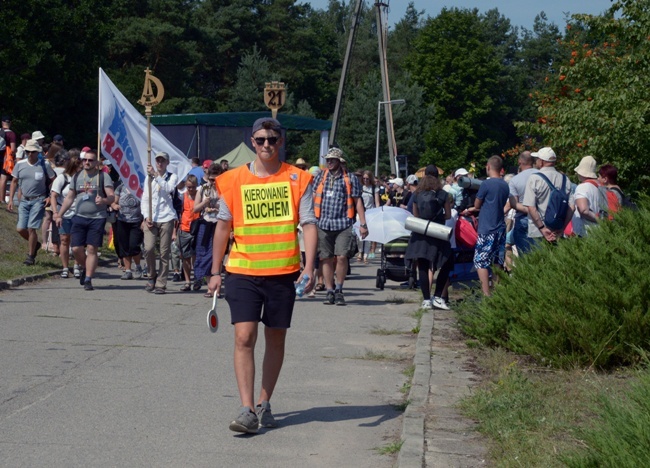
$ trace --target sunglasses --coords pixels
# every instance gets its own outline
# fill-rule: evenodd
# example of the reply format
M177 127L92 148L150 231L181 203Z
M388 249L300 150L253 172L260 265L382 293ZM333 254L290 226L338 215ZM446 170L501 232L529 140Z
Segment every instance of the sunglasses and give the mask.
M86 158L81 158L79 159L83 162L96 162L96 159Z
M264 145L264 141L268 141L269 145L273 146L274 145L278 142L279 138L277 137L270 137L266 138L262 137L258 137L254 138L254 140L257 145Z

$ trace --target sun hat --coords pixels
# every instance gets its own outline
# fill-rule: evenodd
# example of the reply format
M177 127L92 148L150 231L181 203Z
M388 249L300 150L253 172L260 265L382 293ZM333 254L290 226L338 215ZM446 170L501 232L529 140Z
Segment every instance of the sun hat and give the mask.
M25 146L25 151L28 152L38 152L42 151L42 148L35 139L29 139Z
M342 150L338 148L334 147L330 148L325 156L325 159L337 159L341 161L344 161L343 154Z
M549 162L554 162L558 159L552 148L548 147L542 147L539 151L531 153L531 156Z
M307 164L305 160L301 158L298 158L295 162L295 166L302 169L306 169L307 168Z
M41 131L34 131L32 134L32 140L44 139L45 137Z
M582 158L579 164L575 169L575 172L579 175L586 178L592 179L596 179L597 177L596 171L598 167L595 159L591 156L586 156Z

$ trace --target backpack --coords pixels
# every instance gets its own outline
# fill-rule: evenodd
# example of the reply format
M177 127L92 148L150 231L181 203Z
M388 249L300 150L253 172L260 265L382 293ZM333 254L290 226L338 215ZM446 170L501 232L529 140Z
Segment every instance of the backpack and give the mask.
M444 203L441 202L437 191L422 191L417 194L417 198L415 200L418 210L418 217L424 219L432 221L436 221L442 216L444 221ZM446 198L446 191L445 196Z
M620 206L627 209L638 210L638 208L637 204L632 201L630 197L625 195L618 187L612 187L614 188L608 190L610 190L616 192L620 197Z
M172 195L172 199L173 207L177 215L179 222L182 216L183 210L183 201L181 198L177 188L175 187ZM169 181L171 177L172 173L167 172L165 176L165 181Z
M590 179L585 181L598 188L599 194L599 204L598 217L601 219L607 218L611 221L613 218L613 213L619 212L622 202L622 196L619 196L614 190L598 184L596 181Z
M4 129L0 129L0 151L5 151L6 147L6 142L5 137L6 135Z
M565 190L567 177L563 175L562 185L559 191L544 174L540 172L533 174L539 176L548 184L551 191L547 208L544 217L544 223L550 230L560 230L565 228L565 221L569 206L569 197Z

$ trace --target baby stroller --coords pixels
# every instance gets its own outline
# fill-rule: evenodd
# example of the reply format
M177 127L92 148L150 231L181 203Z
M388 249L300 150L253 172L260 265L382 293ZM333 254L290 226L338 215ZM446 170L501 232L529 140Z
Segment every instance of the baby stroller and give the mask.
M400 237L390 242L383 245L381 255L381 262L380 267L377 271L376 286L378 289L383 290L385 284L388 279L393 281L400 282L408 281L409 288L413 288L416 280L415 272L412 266L407 266L407 262L404 258L409 241L409 235L404 237Z

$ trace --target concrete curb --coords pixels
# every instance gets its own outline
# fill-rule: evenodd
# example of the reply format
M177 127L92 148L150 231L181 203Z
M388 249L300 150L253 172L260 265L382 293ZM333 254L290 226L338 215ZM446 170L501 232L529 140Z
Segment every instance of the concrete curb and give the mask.
M424 460L424 427L426 407L429 393L431 374L431 338L434 322L433 311L427 311L422 316L416 346L414 361L415 369L408 398L409 404L406 409L403 418L402 439L403 443L398 456L398 468L422 468Z

